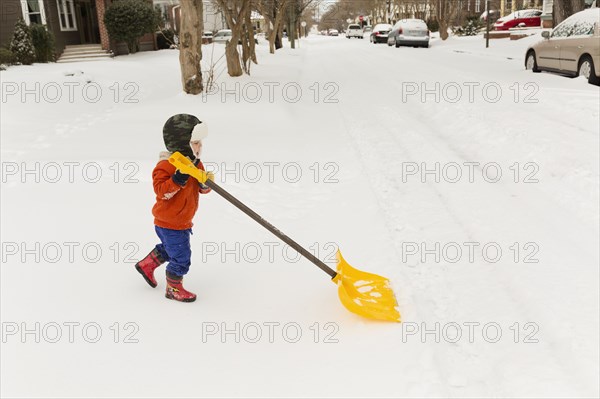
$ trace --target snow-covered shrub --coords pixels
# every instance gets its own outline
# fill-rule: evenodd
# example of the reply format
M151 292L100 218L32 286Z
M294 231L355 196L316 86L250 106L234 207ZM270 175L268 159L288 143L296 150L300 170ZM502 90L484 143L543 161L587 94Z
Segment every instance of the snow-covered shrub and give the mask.
M439 22L435 19L431 18L426 21L428 28L431 32L438 32L439 30Z
M12 39L10 45L10 51L13 53L14 61L26 65L31 65L35 60L35 50L33 45L31 33L29 28L26 24L23 19L19 19L16 23Z
M122 41L126 43L130 53L134 53L138 51L139 47L139 38L145 34L150 33L155 31L159 23L155 10L151 4L143 0L119 0L112 3L105 12L104 21L110 37L118 41Z
M14 56L12 52L7 48L3 47L0 47L0 65L10 65L14 63Z
M30 27L31 34L36 56L36 62L44 63L54 61L55 59L55 44L54 35L44 25L36 24L32 24Z
M454 27L452 30L454 34L462 36L473 36L477 35L482 26L480 19L476 16L467 17L466 22L462 26Z

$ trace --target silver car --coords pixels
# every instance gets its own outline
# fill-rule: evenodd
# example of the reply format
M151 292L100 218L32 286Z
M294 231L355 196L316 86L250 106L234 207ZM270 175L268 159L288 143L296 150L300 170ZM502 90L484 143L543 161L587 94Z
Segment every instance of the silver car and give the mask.
M542 32L543 40L533 45L526 51L525 62L526 69L538 72L542 70L551 71L573 76L583 76L592 84L600 85L600 8L590 8L577 13L568 18L551 31Z
M425 22L419 19L404 19L399 21L393 26L391 31L388 35L387 42L388 46L395 45L396 49L402 45L418 47L429 47L430 32Z

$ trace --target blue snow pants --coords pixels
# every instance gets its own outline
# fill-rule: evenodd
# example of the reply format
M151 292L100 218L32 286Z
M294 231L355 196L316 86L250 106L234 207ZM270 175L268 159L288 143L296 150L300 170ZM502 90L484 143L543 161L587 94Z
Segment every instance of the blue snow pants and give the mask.
M189 270L191 263L191 253L190 236L192 234L192 229L178 230L169 229L155 226L156 232L162 243L156 245L156 248L167 261L169 262L166 269L168 273L178 276L184 276Z

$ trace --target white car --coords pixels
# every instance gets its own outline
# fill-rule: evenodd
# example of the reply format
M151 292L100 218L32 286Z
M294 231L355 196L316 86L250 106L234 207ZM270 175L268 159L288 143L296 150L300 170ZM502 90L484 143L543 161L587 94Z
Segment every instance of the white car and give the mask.
M222 29L224 30L220 30L213 36L212 41L216 43L226 43L231 39L232 35L232 31L228 29Z
M350 25L349 25L346 31L346 37L349 39L353 37L358 38L364 38L364 34L362 29L361 29L360 25L356 24L352 24Z
M404 19L397 22L393 27L387 38L387 42L388 46L395 45L396 49L402 45L418 47L429 47L430 32L425 22L419 19Z
M337 36L339 35L339 31L335 29L331 29L328 31L328 35L331 36Z

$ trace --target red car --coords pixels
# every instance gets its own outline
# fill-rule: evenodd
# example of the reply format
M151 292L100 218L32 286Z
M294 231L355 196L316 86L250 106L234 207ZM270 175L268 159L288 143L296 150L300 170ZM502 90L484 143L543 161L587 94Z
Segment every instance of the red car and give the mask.
M511 28L520 27L541 27L541 17L542 11L535 9L527 9L525 10L520 10L510 14L497 20L494 25L494 30L507 30Z

